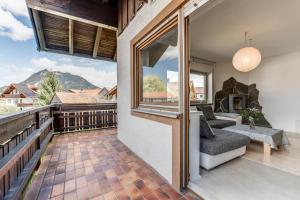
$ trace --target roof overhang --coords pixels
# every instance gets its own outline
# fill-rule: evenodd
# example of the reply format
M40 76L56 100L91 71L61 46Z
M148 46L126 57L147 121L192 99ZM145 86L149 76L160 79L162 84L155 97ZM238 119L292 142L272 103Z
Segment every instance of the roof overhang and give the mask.
M73 55L98 59L112 60L116 60L118 14L117 7L118 0L57 0L26 0L36 38L38 50L57 53Z

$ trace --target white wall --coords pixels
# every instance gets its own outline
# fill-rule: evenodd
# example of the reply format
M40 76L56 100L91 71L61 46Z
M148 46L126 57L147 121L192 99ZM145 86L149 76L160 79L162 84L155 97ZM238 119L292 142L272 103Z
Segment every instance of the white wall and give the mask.
M223 82L233 76L238 81L249 85L256 82L257 88L260 92L259 97L259 101L263 108L266 118L274 128L282 129L289 132L295 132L300 133L300 89L300 52L295 52L289 54L265 58L262 61L259 67L248 73L239 72L235 70L231 62L225 63L217 63L214 69L214 92L218 91L222 89Z
M118 62L117 66L118 76L118 99L117 97L118 105L118 138L141 158L149 164L171 183L172 183L172 128L171 126L148 120L140 118L134 117L131 115L130 78L130 40L159 13L171 0L160 0L150 4L146 4L124 31L118 38L118 43L117 58Z
M216 92L222 89L223 83L225 81L232 77L233 77L239 82L243 82L241 83L248 84L249 82L249 75L250 74L237 71L233 66L231 62L228 62L224 63L216 63L214 70L214 91Z
M270 57L263 60L259 67L254 70L250 72L249 83L256 83L257 87L260 92L259 99L260 102L263 107L263 111L270 122L274 128L283 129L290 132L296 132L300 133L300 52L296 52L288 54L274 57Z

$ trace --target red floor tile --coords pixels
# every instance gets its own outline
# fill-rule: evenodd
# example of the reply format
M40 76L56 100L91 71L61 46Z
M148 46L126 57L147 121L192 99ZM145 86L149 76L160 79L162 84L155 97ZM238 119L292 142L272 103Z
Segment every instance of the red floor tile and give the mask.
M116 138L116 129L109 130L93 131L88 132L64 134L55 136L49 145L42 159L40 167L33 178L33 182L28 187L25 193L25 199L39 199L44 200L52 199L79 200L84 199L107 200L184 200L183 196L175 191L172 187L142 160L140 159Z

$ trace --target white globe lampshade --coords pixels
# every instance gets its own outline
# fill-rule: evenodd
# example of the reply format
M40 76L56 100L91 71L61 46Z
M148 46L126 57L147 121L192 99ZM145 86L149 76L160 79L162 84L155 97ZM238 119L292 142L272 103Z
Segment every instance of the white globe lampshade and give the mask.
M261 54L259 50L253 47L246 47L237 51L233 57L233 61L232 62L234 67L239 71L244 72L248 72L252 70L258 66L260 64L261 60Z

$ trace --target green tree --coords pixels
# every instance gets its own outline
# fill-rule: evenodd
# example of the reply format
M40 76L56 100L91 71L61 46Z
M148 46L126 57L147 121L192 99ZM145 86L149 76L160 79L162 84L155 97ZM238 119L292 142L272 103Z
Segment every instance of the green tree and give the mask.
M166 91L166 83L157 76L151 75L147 76L146 76L143 81L143 91L146 92L162 92Z
M39 86L38 95L38 100L37 102L39 106L47 105L51 104L51 101L56 92L58 92L62 90L62 88L59 82L56 78L54 73L52 72L48 72L42 80Z

